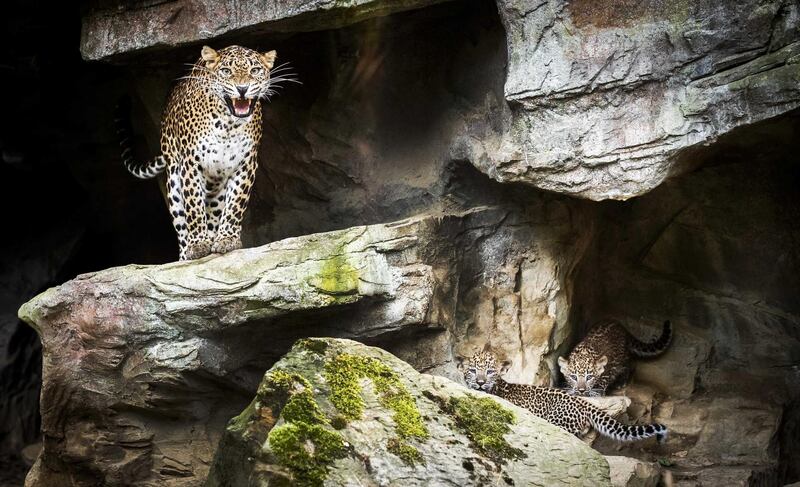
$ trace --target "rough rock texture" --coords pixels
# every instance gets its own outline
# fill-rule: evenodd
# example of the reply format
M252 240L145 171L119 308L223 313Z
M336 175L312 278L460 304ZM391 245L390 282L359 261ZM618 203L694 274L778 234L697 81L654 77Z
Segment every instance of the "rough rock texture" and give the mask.
M441 485L526 485L533 486L577 485L596 486L609 485L608 468L604 458L568 433L501 399L474 392L441 377L422 374L383 350L340 339L307 339L299 341L292 350L268 371L252 404L229 424L208 477L207 487L279 485L393 485L416 486ZM354 395L345 397L344 391L356 390Z
M340 27L374 17L384 16L394 12L428 6L445 0L348 0L343 2L324 0L296 2L282 0L254 1L226 1L206 0L147 2L133 3L129 2L96 0L88 7L89 11L84 17L80 51L85 59L93 60L106 59L122 54L160 46L174 46L215 38L244 28L265 32L295 32Z
M532 231L522 216L487 207L459 215L435 216L295 238L200 261L154 266L127 266L85 275L42 294L22 307L19 315L39 332L44 348L43 453L28 479L28 485L53 485L63 483L121 485L134 481L142 485L195 485L205 474L224 422L243 407L263 373L297 338L322 334L371 341L408 358L415 366L453 374L452 345L455 336L470 335L477 346L487 342L486 329L465 330L454 318L466 305L459 296L462 277L455 270L471 273L480 259L508 257L520 235ZM549 292L535 299L530 309L544 306L565 283L563 276L547 279ZM545 315L532 325L565 326L564 317ZM518 363L526 363L524 356L535 354L518 345L507 352ZM547 257L546 239L536 253L521 253L519 258ZM530 290L542 289L540 281L533 281ZM470 294L469 300L491 299ZM502 252L496 253L497 242L503 242ZM98 436L103 438L103 447L96 446ZM467 347L470 339L457 339Z
M497 0L497 5L506 32L502 41L508 57L507 77L497 71L496 82L505 81L504 93L482 99L482 117L489 111L492 121L463 129L451 157L465 158L498 181L518 181L551 191L593 199L625 199L648 192L667 178L695 167L690 149L705 145L731 130L779 115L800 105L800 8L793 0L745 1L726 6L713 1L689 2L675 0L641 3L627 2ZM231 31L262 44L265 34L322 30L437 3L431 0L399 0L390 2L358 1L342 4L327 2L251 4L247 2L170 2L141 6L119 6L114 2L101 2L83 18L82 53L88 59L101 59L216 38ZM346 104L355 109L372 99L358 96L391 70L400 75L406 61L392 62L391 51L378 47L389 30L379 29L361 37L359 54L334 68L345 83L335 87L358 101ZM360 158L370 157L369 133L358 129L359 121L374 127L373 113L366 109L353 119L346 110L337 115L357 124L314 132L314 136L344 137L345 146L328 148L314 155L344 172L336 176L357 176L334 157L353 151ZM416 65L437 60L435 43L424 43L434 51L421 60L415 57L417 39L404 35L403 52ZM356 86L346 75L351 61L362 78ZM343 103L343 98L331 96L321 106ZM479 56L481 66L502 58ZM458 10L470 1L441 8ZM435 77L420 90L436 87ZM348 45L342 35L339 48ZM297 62L297 54L285 58Z
M663 357L652 361L637 361L633 382L623 391L634 401L629 413L631 421L650 417L670 427L669 458L678 485L734 485L738 482L771 485L781 483L788 469L790 480L797 477L797 408L800 353L800 317L797 297L800 291L797 218L800 214L800 205L796 190L800 174L790 155L796 151L800 134L800 118L795 114L782 120L760 125L757 131L731 134L705 155L702 169L667 183L647 195L629 202L606 205L600 217L604 222L579 271L574 306L578 312L574 323L585 326L602 317L616 317L642 336L657 335L660 322L671 318L675 330L673 344ZM640 448L617 450L613 444L600 440L595 444L605 452L654 460L664 456L664 451L642 456Z
M648 2L497 0L507 35L509 64L504 96L512 105L513 120L503 143L476 161L481 169L500 181L521 181L544 189L594 199L625 199L648 192L669 176L683 172L694 164L688 149L708 143L732 129L781 114L800 105L800 6L793 0L719 2L671 0Z
M20 300L28 299L46 287L53 284L72 252L80 235L81 227L73 222L62 222L40 233L37 245L15 245L5 250L3 260L0 264L0 455L11 454L18 455L21 449L39 437L39 420L38 416L41 361L41 346L34 332L18 318L15 310Z
M661 479L660 467L656 463L643 462L634 458L619 456L606 456L605 458L609 464L611 483L614 487L656 487Z
M286 90L267 107L260 170L243 232L247 246L329 230L354 237L355 259L371 277L391 276L390 286L354 282L351 272L327 272L295 246L326 237L304 237L197 263L109 271L72 281L30 305L45 344L44 451L28 482L122 484L127 477L145 485L194 485L202 481L226 420L246 407L266 369L299 337L327 335L351 337L385 348L419 370L457 378L456 361L489 343L510 364L509 381L551 383L558 379L553 363L597 319L617 318L642 337L656 332L663 319L673 320L676 339L664 357L638 362L632 382L620 392L631 398L628 420L666 422L673 432L665 447L634 443L621 449L601 438L593 444L602 451L665 464L678 485L775 484L800 480L800 400L796 394L800 361L798 257L798 111L775 117L797 105L797 2L749 1L715 7L709 2L526 2L465 0L371 19L339 28L343 9L297 18L305 33L274 34L282 20L265 30L242 28L212 39L198 34L197 41L278 49L305 84ZM86 149L73 168L100 202L125 200L128 210L157 201L156 185L131 181L123 198L105 180L128 181L115 161L115 146L107 101L123 91L135 93L134 121L152 155L157 143L157 122L169 84L198 54L192 39L151 42L141 35L148 48L112 56L127 65L113 77L99 72L81 80L70 111L88 113ZM145 222L163 232L98 243L128 250L170 232L165 217ZM186 2L169 29L153 28L152 37L192 34L174 26L204 23ZM160 1L121 13L121 28L137 28L134 15L162 14L176 4ZM596 203L539 192L530 185L591 199L640 198ZM116 13L110 0L87 12L87 19L101 11L110 26ZM290 263L258 275L235 263L245 256L257 272L277 261ZM337 254L335 242L315 247L329 262ZM379 225L356 239L363 226L414 217L397 225ZM373 237L391 243L384 253L366 243ZM246 274L240 282L229 280L228 266ZM289 268L317 276L316 282L289 272ZM108 212L106 220L128 222ZM292 295L282 284L303 290Z
M159 267L129 266L86 275L42 294L21 308L19 316L39 331L44 349L43 425L44 452L28 481L29 485L62 485L74 482L80 485L125 485L134 481L141 485L194 485L203 478L223 424L245 404L263 370L297 337L317 333L323 322L315 311L328 310L336 325L323 328L325 332L364 339L412 326L423 328L449 307L436 301L447 294L434 284L434 267L421 261L419 242L427 226L436 226L435 218L422 222L357 228L331 234L286 240L269 246L189 263L177 263ZM98 436L103 438L103 447L96 444Z

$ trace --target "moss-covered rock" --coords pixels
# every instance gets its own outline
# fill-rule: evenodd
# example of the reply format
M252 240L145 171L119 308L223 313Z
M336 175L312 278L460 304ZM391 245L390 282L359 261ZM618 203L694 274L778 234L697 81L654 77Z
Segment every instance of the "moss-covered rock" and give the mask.
M503 462L507 459L525 458L525 454L518 448L513 448L503 437L510 432L515 421L514 413L488 397L462 396L464 397L452 397L444 410L454 418L457 425L461 428L477 449L495 461Z
M231 420L217 452L207 484L211 487L232 486L413 485L609 485L608 465L602 457L569 434L500 399L466 389L446 379L417 373L408 365L383 350L340 339L303 339L266 374L255 399L241 414Z

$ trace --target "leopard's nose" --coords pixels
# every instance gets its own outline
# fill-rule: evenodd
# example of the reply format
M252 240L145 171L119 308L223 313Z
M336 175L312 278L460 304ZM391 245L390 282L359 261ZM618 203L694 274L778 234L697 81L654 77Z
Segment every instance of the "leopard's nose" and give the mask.
M477 379L476 381L478 385L483 385L485 384L485 380L481 379Z
M249 88L249 86L245 85L237 85L237 89L242 98L244 98Z

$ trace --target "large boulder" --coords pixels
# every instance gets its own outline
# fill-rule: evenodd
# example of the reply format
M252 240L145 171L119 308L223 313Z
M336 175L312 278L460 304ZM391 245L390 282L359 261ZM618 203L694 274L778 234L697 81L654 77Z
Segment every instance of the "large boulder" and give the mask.
M303 486L324 485L392 485L415 486L442 485L572 485L598 486L609 485L608 465L603 457L570 434L501 399L467 389L444 378L419 373L386 351L343 339L303 339L267 372L251 405L229 423L209 475L207 487L283 485Z

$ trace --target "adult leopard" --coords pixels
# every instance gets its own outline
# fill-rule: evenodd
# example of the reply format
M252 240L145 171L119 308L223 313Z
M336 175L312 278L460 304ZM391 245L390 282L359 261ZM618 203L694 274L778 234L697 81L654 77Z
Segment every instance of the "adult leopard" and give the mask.
M217 51L207 46L202 47L200 59L194 64L189 75L181 79L171 92L161 122L161 154L145 164L137 164L132 156L130 131L124 116L118 119L123 161L127 169L138 178L152 178L166 169L169 209L178 238L180 260L198 259L212 253L226 253L241 247L241 223L254 181L262 132L261 100L274 94L277 82L295 79L285 76L272 76L276 55L274 50L263 53L235 45Z

